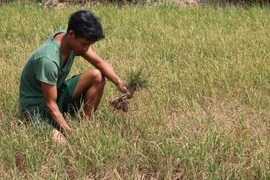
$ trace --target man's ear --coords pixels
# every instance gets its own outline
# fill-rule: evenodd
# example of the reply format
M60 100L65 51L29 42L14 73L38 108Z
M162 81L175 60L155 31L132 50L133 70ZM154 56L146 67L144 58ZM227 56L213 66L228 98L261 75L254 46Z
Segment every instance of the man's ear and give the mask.
M69 30L67 33L68 38L75 38L75 34L73 30Z

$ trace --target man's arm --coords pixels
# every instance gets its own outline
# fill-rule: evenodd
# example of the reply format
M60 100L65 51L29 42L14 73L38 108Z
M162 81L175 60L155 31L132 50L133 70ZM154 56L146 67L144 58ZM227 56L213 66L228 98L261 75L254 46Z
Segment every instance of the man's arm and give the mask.
M43 93L45 103L47 110L47 111L51 118L56 122L59 127L65 131L70 131L70 127L69 126L65 120L57 105L57 88L55 85L51 85L41 82L41 85Z
M92 64L93 65L98 69L99 69L104 76L109 80L115 84L119 90L123 93L125 93L129 95L129 92L125 84L116 74L111 66L94 52L90 47L88 50L82 57Z

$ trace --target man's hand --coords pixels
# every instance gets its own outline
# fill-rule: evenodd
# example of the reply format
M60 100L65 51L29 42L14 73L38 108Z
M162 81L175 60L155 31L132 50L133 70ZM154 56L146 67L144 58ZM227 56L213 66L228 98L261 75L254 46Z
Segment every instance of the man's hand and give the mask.
M119 80L117 83L117 87L119 91L126 94L128 99L131 99L133 96L128 89L127 86L128 83L125 81Z

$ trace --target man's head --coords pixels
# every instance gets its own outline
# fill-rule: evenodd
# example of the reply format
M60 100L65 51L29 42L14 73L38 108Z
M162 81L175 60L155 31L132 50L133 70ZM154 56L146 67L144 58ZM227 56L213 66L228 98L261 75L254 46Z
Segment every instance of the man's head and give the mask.
M100 23L98 18L92 13L88 11L82 10L76 12L71 15L69 20L67 32L67 36L69 40L69 44L72 50L78 55L82 55L89 49L90 45L94 44L95 42L105 38L104 34L103 33L102 27Z
M105 38L100 21L99 20L94 14L89 11L83 10L81 10L76 12L71 15L68 23L68 27L67 31L68 33L71 29L73 31L77 39L78 38L83 38L89 41L91 41L95 42Z

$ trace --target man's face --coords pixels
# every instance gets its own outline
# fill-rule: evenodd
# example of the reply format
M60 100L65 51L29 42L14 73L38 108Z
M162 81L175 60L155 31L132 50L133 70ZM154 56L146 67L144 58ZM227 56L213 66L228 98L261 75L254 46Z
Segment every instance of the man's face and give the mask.
M71 33L69 36L69 41L71 49L77 54L75 55L82 55L86 52L87 52L90 46L91 45L95 43L94 41L90 41L84 38L76 37L74 33Z

